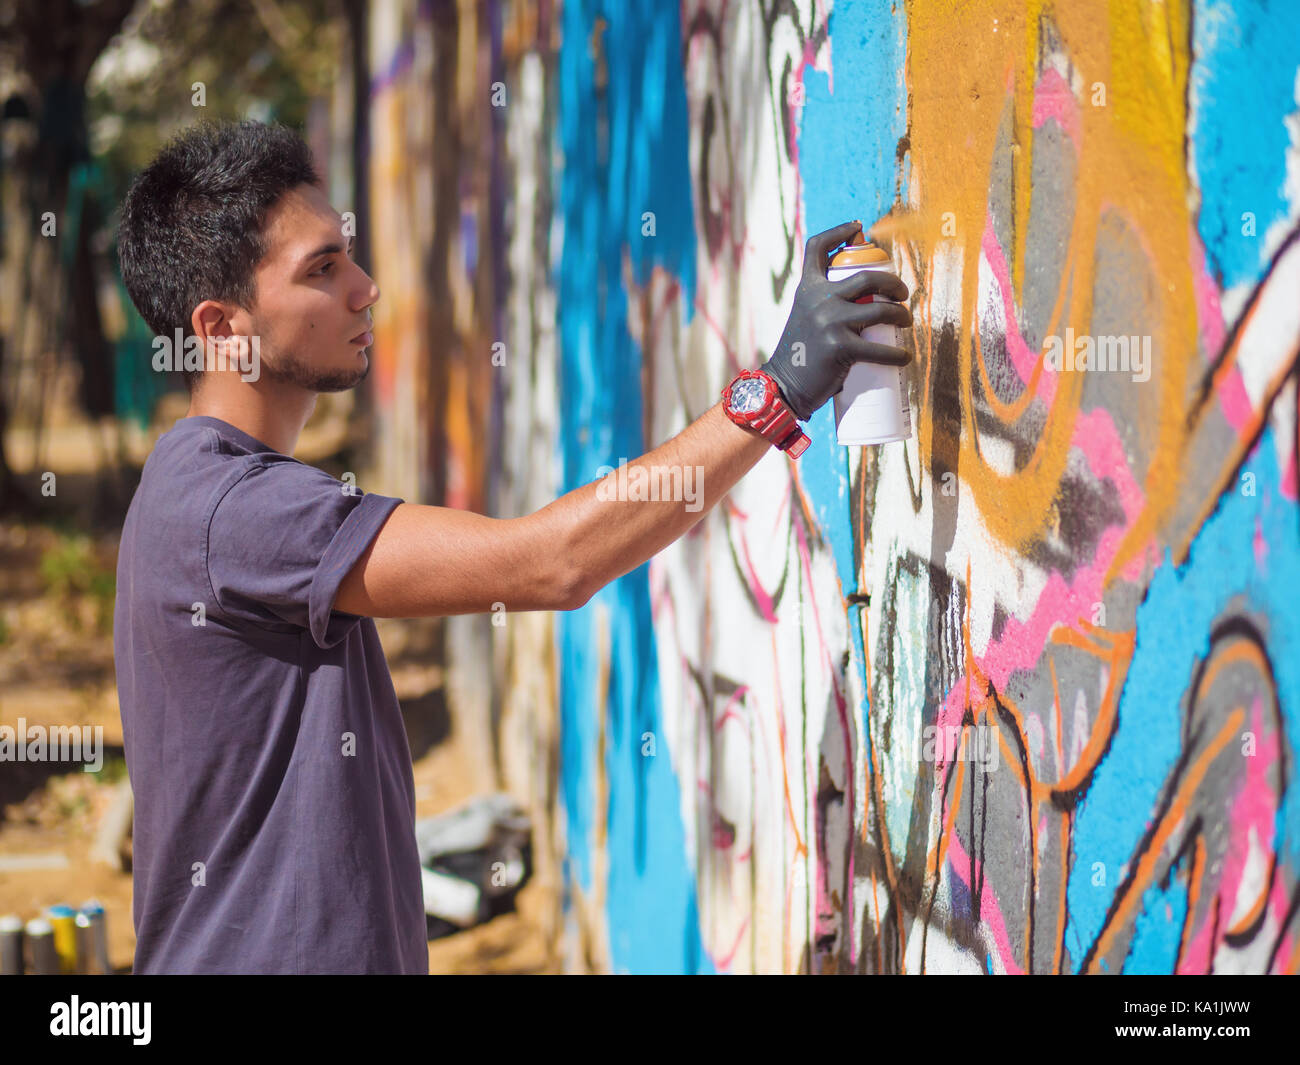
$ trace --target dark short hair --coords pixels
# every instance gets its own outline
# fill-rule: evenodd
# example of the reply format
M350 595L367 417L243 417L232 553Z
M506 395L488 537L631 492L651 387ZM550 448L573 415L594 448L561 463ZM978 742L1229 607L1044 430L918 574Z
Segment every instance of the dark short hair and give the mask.
M255 269L269 249L264 230L267 211L287 192L302 184L322 184L309 148L299 132L289 127L250 120L223 122L204 120L174 136L132 183L123 205L118 240L118 252L124 284L137 310L155 335L172 337L179 326L186 341L193 333L190 320L195 306L207 299L228 301L248 310L255 304ZM186 372L186 384L192 391L198 375Z

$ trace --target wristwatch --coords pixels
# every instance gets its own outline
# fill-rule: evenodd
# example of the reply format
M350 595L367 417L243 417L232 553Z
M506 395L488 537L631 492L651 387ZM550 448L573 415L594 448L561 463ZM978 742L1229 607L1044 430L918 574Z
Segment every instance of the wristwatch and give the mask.
M773 377L764 370L742 370L722 391L725 414L738 425L756 430L780 450L786 451L792 458L798 458L809 445L811 440L800 428L794 413L788 406Z

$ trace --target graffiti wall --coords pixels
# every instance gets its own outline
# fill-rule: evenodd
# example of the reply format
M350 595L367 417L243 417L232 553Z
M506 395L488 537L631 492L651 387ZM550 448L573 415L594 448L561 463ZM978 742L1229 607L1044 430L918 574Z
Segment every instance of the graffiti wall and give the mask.
M436 197L458 188L460 241L443 283L446 323L424 337L449 386L426 396L431 465L450 468L433 500L522 514L663 442L709 408L733 373L767 358L789 312L807 235L847 219L875 220L913 294L912 440L873 448L837 447L829 407L808 424L813 446L795 463L774 450L687 536L574 612L483 622L470 642L489 688L498 779L528 800L552 855L571 967L634 972L1293 972L1300 968L1300 599L1296 390L1300 319L1300 18L1292 3L968 3L570 0L560 5L480 5L473 29L482 60L460 67L460 101L476 101L478 156L430 154ZM434 87L447 85L455 46L469 55L463 17L429 39ZM416 17L438 19L458 5L430 4Z

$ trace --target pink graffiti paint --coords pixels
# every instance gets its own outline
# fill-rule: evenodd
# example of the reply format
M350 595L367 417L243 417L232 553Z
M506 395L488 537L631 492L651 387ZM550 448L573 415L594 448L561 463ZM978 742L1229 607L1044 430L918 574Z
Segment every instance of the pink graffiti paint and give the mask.
M727 332L711 313L701 294L695 301L695 311L705 323L713 337L722 345L729 370L738 372L741 368L736 352Z
M1262 704L1257 696L1252 705L1250 727L1256 738L1255 756L1243 758L1246 770L1245 778L1228 811L1230 845L1217 880L1218 918L1216 922L1213 906L1208 907L1188 946L1177 972L1200 974L1209 972L1214 956L1222 942L1239 893L1243 886L1250 849L1249 841L1252 830L1265 854L1274 852L1277 810L1280 800L1270 779L1270 770L1276 772L1280 754L1279 738L1275 730L1265 728ZM1281 907L1274 913L1285 914L1287 901L1283 893L1271 895L1269 905L1280 899Z
M993 229L993 219L991 213L987 216L981 244L981 248L997 286L1002 304L1005 343L1008 356L1022 383L1027 385L1040 358L1041 353L1030 349L1020 332L1009 268ZM1055 373L1045 367L1039 379L1036 395L1050 408L1055 396L1056 386Z
M851 751L853 747L846 698L840 683L840 676L823 629L818 598L810 595L807 601L813 615L817 650L831 684L832 694L845 751ZM818 936L833 934L836 930L832 917L823 922L822 914L832 914L832 904L824 882L823 863L818 861ZM796 521L791 523L795 531L797 551L806 586L811 588L816 587L811 570L812 550L807 541L803 523ZM850 765L846 767L846 795L847 807L850 812L855 810L854 767ZM853 856L850 848L849 868L846 886L845 913L852 915ZM856 962L856 945L853 937L849 935L850 953L850 965Z
M1192 250L1193 279L1202 347L1208 356L1213 359L1222 353L1226 342L1226 331L1218 288L1206 266L1203 246L1194 228L1189 239ZM1247 392L1238 366L1234 366L1219 383L1216 394L1223 416L1233 428L1241 432L1249 427L1257 413ZM1300 499L1300 479L1298 475L1295 449L1288 449L1280 485L1281 495L1290 500Z
M988 927L999 959L1006 973L1013 975L1023 975L1024 971L1015 958L1003 916L993 895L991 884L985 880L985 889L981 892L980 921ZM953 832L948 839L948 868L970 890L970 870L974 870L974 875L982 879L981 863L967 855L960 841L958 834Z
M1014 672L1036 668L1054 628L1061 623L1074 627L1079 619L1090 619L1093 606L1100 598L1101 580L1122 537L1124 531L1113 527L1102 534L1093 561L1076 572L1074 581L1068 585L1058 572L1050 574L1029 618L1023 622L1013 615L1007 618L1000 638L991 642L976 664L980 676L974 680L981 689L983 682L991 682L996 690L1003 690ZM968 677L963 674L953 685L941 707L939 724L959 724L965 708Z
M1262 570L1265 565L1268 552L1268 546L1263 534L1262 523L1258 516L1254 525L1254 533L1252 541L1253 554L1257 564Z
M726 952L718 955L712 959L716 968L723 972L729 971L749 924L750 916L746 915L742 921L731 946Z
M775 623L777 619L774 598L764 587L756 571L751 557L746 539L742 536L739 540L747 582L761 618L770 623Z
M1202 349L1207 359L1213 360L1222 350L1225 342L1226 332L1218 286L1208 272L1203 245L1194 225L1189 227L1189 240L1194 294Z
M1043 74L1035 88L1032 116L1032 125L1036 131L1048 120L1055 120L1071 139L1077 155L1081 153L1081 127L1076 100L1068 84L1055 68L1049 67Z
M782 103L787 112L785 127L788 133L785 147L789 158L795 186L792 201L796 206L795 217L794 240L796 244L803 242L803 221L798 206L803 203L802 180L798 140L798 131L801 125L800 105L788 96ZM792 73L792 84L802 85L804 70L810 67L816 69L816 51L813 38L809 37L804 43L802 54ZM829 92L834 93L834 76L833 63L826 67Z
M1122 441L1110 412L1102 408L1096 408L1091 411L1081 412L1076 416L1071 445L1083 454L1093 475L1099 480L1110 480L1114 486L1117 499L1124 511L1127 527L1137 520L1146 503L1145 493L1132 475ZM1133 574L1134 579L1140 575L1140 557L1137 570Z

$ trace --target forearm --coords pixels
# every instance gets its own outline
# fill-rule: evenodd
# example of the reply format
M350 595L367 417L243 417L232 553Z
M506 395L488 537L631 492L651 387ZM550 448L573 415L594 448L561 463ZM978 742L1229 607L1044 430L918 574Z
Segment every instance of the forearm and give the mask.
M773 446L759 432L733 424L719 402L669 442L612 472L590 471L598 478L537 511L518 518L496 519L450 508L400 503L338 587L335 610L372 617L423 617L492 611L567 610L584 604L599 589L645 562L694 526ZM910 356L902 349L866 341L859 332L874 325L911 326L907 288L894 274L867 268L851 279L830 283L827 273L831 250L861 231L856 221L810 236L792 313L772 356L754 376L765 382L758 407L753 385L746 385L744 415L781 433L789 428L788 414L809 416L841 389L851 363L905 364Z
M721 401L677 435L654 450L607 475L562 496L534 515L557 533L574 568L573 582L581 591L581 603L605 585L641 565L694 526L773 446L755 431L739 427L726 416Z

